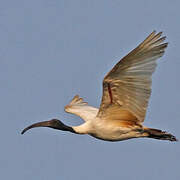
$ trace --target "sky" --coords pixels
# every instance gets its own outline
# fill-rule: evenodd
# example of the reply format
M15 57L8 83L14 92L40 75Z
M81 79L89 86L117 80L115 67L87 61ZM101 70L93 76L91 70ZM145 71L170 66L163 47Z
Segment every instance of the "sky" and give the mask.
M153 76L152 92L145 121L146 126L165 130L175 135L180 139L180 101L179 97L180 59L179 49L180 39L180 21L179 0L170 1L166 0L137 1L125 0L35 0L28 1L20 0L0 0L0 110L1 114L0 137L0 179L27 180L54 180L58 179L67 180L79 180L83 179L90 180L128 179L149 180L155 179L162 180L180 180L180 144L167 141L160 141L152 139L134 139L118 142L105 142L86 135L77 135L46 128L34 129L23 135L19 134L23 128L33 123L54 118L58 118L68 125L78 125L83 122L80 118L64 112L64 106L68 104L74 95L78 94L82 97L91 105L99 107L102 93L102 80L106 73L125 55L139 44L150 33L154 30L163 32L167 37L168 47L164 56L158 61L158 65Z

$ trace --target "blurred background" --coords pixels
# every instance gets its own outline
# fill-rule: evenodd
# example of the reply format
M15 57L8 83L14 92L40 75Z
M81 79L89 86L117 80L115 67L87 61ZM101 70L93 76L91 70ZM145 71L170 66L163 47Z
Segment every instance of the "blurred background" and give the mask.
M167 38L169 45L164 56L158 62L158 66L153 76L153 89L145 122L146 126L157 128L170 132L180 139L180 100L179 96L180 88L180 56L179 51L180 45L180 2L176 0L172 1L164 0L139 1L123 0L35 0L28 1L19 0L1 0L0 5L0 112L1 116L0 135L0 179L37 180L49 180L57 179L68 180L93 179L104 180L115 179L162 180L180 180L180 144L167 141L161 141L150 139L135 139L114 143L97 140L87 135L81 136L44 128L34 129L22 136L20 133L23 128L38 121L48 120L54 117L58 118L68 125L78 125L83 122L80 118L64 112L64 107L77 93L92 105L99 107L102 93L102 80L106 73L125 55L142 41L154 30L163 31Z

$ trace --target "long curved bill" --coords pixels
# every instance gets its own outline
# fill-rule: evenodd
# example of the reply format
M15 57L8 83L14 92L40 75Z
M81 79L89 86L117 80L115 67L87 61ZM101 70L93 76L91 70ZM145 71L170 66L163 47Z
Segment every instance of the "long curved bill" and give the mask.
M52 120L48 120L50 121L46 121L35 123L25 128L21 133L22 134L23 134L30 129L38 127L48 127L53 128L52 125Z
M22 134L23 134L30 129L38 127L47 127L59 130L73 132L71 133L76 133L76 131L71 127L66 125L59 120L57 119L52 119L52 120L40 122L33 124L25 128L21 133Z

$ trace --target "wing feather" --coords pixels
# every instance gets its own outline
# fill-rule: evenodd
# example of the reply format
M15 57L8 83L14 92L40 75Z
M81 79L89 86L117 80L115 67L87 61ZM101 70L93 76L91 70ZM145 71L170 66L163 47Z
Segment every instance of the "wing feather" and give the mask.
M161 37L162 32L156 33L154 30L144 41L127 55L118 62L114 67L105 77L103 81L103 94L101 103L98 115L100 117L107 115L106 111L110 112L106 109L111 108L116 106L120 109L114 112L120 115L122 107L127 110L135 116L139 122L143 122L145 117L146 111L148 104L149 98L151 94L151 86L152 82L151 78L152 74L155 70L156 66L156 60L161 57L164 53L166 47L167 47L168 43L162 43L167 37ZM109 95L108 90L110 86L112 94L111 101Z
M68 113L74 114L80 117L85 121L91 120L95 118L97 114L99 109L96 108L92 106L89 106L88 103L83 101L83 98L81 98L78 95L74 96L74 97L69 104L65 106L64 110Z

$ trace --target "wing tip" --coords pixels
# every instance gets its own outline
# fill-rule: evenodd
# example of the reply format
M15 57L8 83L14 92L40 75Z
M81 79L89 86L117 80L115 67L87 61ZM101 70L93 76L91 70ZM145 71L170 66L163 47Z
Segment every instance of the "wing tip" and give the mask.
M70 107L74 106L75 105L87 105L88 103L83 100L84 99L79 96L79 95L75 95L68 105L65 106L65 110Z

